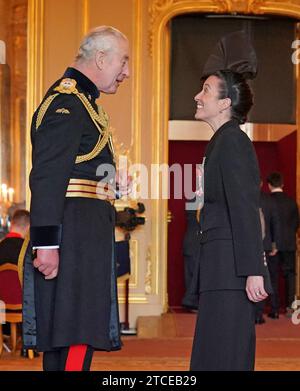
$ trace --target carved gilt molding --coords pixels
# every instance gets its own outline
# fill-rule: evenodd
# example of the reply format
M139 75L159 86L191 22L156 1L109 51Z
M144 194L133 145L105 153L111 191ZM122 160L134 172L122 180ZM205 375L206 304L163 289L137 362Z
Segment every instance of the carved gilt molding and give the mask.
M149 7L150 24L149 29L149 51L151 58L153 53L153 46L154 36L158 29L160 28L175 16L180 14L202 12L233 14L237 13L246 14L260 14L271 13L281 15L285 15L293 17L298 17L300 12L300 0L290 0L286 1L280 0L213 0L209 1L189 0L151 0Z
M151 246L148 246L146 256L146 266L145 285L145 292L147 295L152 294L152 263L151 250Z
M152 120L152 163L160 165L168 162L168 137L167 133L169 113L169 92L170 36L169 21L177 15L193 13L223 13L228 14L232 13L261 15L265 14L292 17L300 20L300 0L270 0L213 0L209 1L201 0L149 0L149 44L150 54L152 58L153 81L152 94L153 98L151 112L153 113ZM159 283L159 291L161 292L167 307L167 243L168 239L167 222L167 214L168 206L166 200L152 201L151 210L152 222L153 222L151 255L153 268L152 275L152 284ZM297 193L299 203L300 197L300 154L297 154ZM300 102L300 77L297 78L297 102ZM300 121L300 105L297 103L297 125ZM162 280L157 277L157 270L161 272ZM300 136L296 144L300 147ZM156 285L152 290L156 292ZM299 74L300 64L297 69Z

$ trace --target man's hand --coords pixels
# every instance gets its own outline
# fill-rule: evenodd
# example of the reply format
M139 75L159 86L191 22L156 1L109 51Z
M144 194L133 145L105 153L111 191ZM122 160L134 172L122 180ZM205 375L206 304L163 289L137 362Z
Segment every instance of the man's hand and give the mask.
M39 271L45 275L45 279L52 279L56 277L58 272L59 262L59 254L58 249L37 249L37 256L34 261L33 264Z
M246 289L247 295L250 301L257 302L264 300L268 295L265 290L264 287L264 281L263 276L248 276L246 284Z

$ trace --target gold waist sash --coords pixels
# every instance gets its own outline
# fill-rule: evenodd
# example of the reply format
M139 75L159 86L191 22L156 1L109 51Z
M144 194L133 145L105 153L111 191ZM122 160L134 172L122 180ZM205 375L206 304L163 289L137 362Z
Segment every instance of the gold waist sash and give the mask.
M115 192L111 184L84 179L79 179L71 178L69 182L68 189L67 187L66 197L77 197L90 198L108 201L111 203L113 203L116 197Z

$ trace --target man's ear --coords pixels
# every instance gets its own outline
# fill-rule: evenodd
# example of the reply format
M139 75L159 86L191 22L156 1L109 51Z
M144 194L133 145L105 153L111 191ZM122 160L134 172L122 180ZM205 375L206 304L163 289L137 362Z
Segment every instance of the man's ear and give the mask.
M96 64L100 71L101 70L102 70L103 65L105 56L105 53L102 51L100 50L96 52L95 59Z

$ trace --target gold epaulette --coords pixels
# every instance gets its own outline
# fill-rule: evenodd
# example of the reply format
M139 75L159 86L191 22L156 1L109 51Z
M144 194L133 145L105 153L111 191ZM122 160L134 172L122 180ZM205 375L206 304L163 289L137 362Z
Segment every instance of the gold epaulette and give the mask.
M50 105L55 98L60 94L73 94L77 95L78 93L76 86L77 83L76 80L69 78L64 78L57 87L53 88L55 89L53 90L58 92L49 96L42 104L40 108L37 116L36 125L36 131L38 128L41 124L44 116Z
M59 93L66 94L78 94L78 89L77 91L76 84L77 84L76 80L69 78L66 78L62 79L59 85L55 89L54 87L54 91L58 91Z
M74 94L81 102L87 111L89 115L97 129L99 133L99 137L96 144L91 152L86 154L77 156L75 162L76 164L84 162L92 159L98 155L105 147L108 144L111 151L114 157L114 153L112 140L111 133L109 129L109 119L107 114L102 107L99 107L99 113L97 113L90 102L87 98L83 93L79 93L76 87L77 82L74 79L66 78L60 82L59 86L55 87L53 91L57 91L56 93L49 96L43 103L40 108L37 116L36 125L36 130L39 127L47 110L54 99L60 94Z

